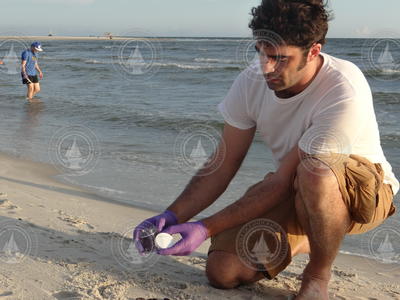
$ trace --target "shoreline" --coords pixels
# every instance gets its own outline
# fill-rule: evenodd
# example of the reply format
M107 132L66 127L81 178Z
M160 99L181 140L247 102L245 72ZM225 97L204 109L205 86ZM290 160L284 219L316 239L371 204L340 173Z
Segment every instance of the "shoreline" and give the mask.
M93 188L83 186L58 176L62 175L59 170L49 163L37 161L32 158L26 157L17 157L9 153L4 152L0 152L0 160L2 156L7 157L11 159L21 159L28 162L35 163L39 164L43 166L45 170L52 170L54 171L47 173L48 179L59 184L69 186L74 188L82 193L94 198L108 203L126 207L129 209L137 209L146 212L150 218L151 217L162 212L156 209L152 209L151 204L143 205L128 202L120 199L114 198L111 196L103 195L98 191ZM352 252L345 250L339 249L339 255L355 257L369 261L373 261L379 264L381 263L385 264L379 259L375 259L374 257L359 253ZM197 217L193 217L192 221L197 221L201 218ZM206 254L208 249L203 249L202 253ZM396 262L393 262L393 264L398 264L400 269L400 261Z
M146 218L152 216L154 212L115 202L110 199L93 194L81 188L57 181L54 177L58 172L52 166L0 153L0 222L3 226L0 232L0 254L10 236L3 228L13 226L20 231L15 231L15 240L17 245L22 245L21 250L24 257L17 262L4 260L4 249L0 259L0 294L6 299L55 299L128 299L135 297L181 299L285 299L299 288L299 276L307 261L305 256L296 257L291 265L273 281L264 280L252 285L232 290L218 290L209 286L204 273L208 241L193 255L188 257L153 257L148 261L135 261L120 252L118 246L129 241L134 226ZM359 257L340 253L336 260L331 283L331 299L400 299L400 268ZM24 247L22 236L17 234L23 232L30 247Z

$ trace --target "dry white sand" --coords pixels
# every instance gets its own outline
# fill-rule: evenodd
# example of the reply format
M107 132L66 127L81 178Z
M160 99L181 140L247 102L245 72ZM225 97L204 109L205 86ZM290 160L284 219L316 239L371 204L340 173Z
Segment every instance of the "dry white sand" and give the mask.
M188 257L165 257L153 256L141 258L128 251L131 233L136 224L154 213L125 205L117 204L74 187L62 184L52 179L55 171L49 166L3 155L0 156L0 231L0 299L135 299L141 297L145 298L170 299L285 299L299 288L299 277L306 262L307 257L300 257L286 270L272 281L263 280L258 283L232 290L217 290L208 285L204 272L208 243L205 243L195 255ZM398 267L388 271L390 266L376 263L360 257L341 255L337 258L331 283L331 299L400 299L400 271Z

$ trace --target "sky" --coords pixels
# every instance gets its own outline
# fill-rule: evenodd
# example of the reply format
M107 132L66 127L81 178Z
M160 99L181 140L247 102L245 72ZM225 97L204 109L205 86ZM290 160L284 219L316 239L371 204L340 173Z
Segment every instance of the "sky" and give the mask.
M84 36L93 35L97 36L109 32L118 35L135 32L158 36L224 36L245 37L251 34L247 25L250 19L249 13L251 8L259 4L262 0L0 0L0 9L1 13L0 24L0 35L18 34L25 35L47 35L50 31L55 35L75 35ZM400 10L400 0L330 0L330 9L334 12L335 19L331 21L328 36L332 38L365 37L400 37L400 19L397 14Z

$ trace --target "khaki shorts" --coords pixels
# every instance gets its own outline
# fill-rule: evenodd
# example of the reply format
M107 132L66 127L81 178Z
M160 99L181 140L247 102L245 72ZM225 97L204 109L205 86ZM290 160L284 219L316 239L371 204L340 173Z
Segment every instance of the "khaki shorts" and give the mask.
M379 163L372 163L363 157L355 155L345 156L347 155L336 154L333 158L332 154L328 159L321 156L313 156L321 161L328 166L336 176L343 199L348 208L352 221L347 234L357 234L364 233L375 228L382 223L385 219L394 214L395 208L393 205L393 192L391 186L382 182L384 177L384 173ZM289 265L292 259L291 250L304 243L307 237L297 218L293 196L283 202L261 217L266 220L270 220L275 224L279 224L282 230L279 234L276 230L275 236L279 236L274 240L283 240L279 235L286 234L286 242L289 246L283 257L279 258L279 263L274 265L264 264L262 270L259 269L259 264L257 264L257 270L262 271L268 279L272 279ZM238 255L238 250L237 246L247 223L237 227L227 230L211 238L211 244L208 254L212 251L224 251ZM257 243L258 238L247 238L245 242L248 249L254 249L260 246ZM269 245L268 237L265 242Z

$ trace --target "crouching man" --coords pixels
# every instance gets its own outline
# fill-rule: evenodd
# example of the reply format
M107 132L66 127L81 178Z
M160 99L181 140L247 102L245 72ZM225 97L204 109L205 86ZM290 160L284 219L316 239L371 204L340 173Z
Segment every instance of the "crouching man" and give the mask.
M162 214L149 219L136 228L134 234L138 249L142 250L139 240L140 228L152 224L163 232L181 234L182 240L170 248L158 252L162 255L189 255L211 236L211 245L208 254L206 273L211 285L220 288L231 288L265 278L272 279L289 265L293 257L300 253L308 253L310 259L304 270L297 300L328 300L328 287L333 263L345 234L361 234L376 227L396 211L391 201L400 187L382 150L370 87L361 71L354 64L321 52L328 28L329 13L321 0L264 0L260 6L252 9L253 16L250 26L257 41L256 49L259 53L258 65L251 65L239 75L224 100L218 107L225 120L221 144L214 155L223 157L223 164L216 166L215 160L209 160L191 180L179 197ZM242 197L216 214L196 222L187 222L213 203L226 189L240 167L253 140L256 129L273 154L278 169L267 174L263 180L250 187ZM249 225L266 224L275 236L265 234L246 239L243 232ZM264 258L251 263L242 247L256 251L261 258L265 249Z

